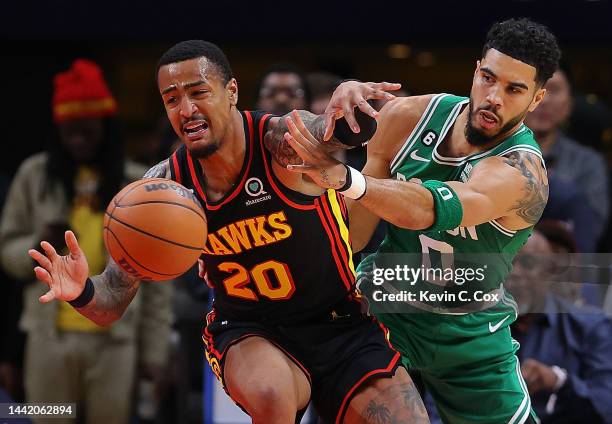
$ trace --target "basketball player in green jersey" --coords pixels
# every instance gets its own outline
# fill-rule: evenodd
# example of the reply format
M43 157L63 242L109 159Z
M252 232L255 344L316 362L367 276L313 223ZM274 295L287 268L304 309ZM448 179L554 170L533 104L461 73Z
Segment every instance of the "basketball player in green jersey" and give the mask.
M351 238L355 252L366 245L380 217L389 223L389 233L377 251L360 264L360 286L381 322L389 328L392 344L403 353L403 366L420 371L425 384L435 399L441 418L448 423L516 423L535 422L526 386L522 378L516 352L518 345L511 337L508 326L517 317L517 305L502 285L511 267L512 259L529 236L544 209L548 195L548 183L541 153L531 131L523 123L526 114L536 108L545 94L544 84L557 68L560 52L554 36L544 27L525 18L495 24L488 33L481 59L477 62L469 98L443 94L396 99L385 106L377 117L378 130L368 145L367 162L362 172L346 167L317 148L313 138L294 114L285 138L302 158L303 164L288 167L294 171L305 173L321 186L336 189L355 201L349 204ZM399 253L413 269L432 265L435 250L454 261L454 270L472 265L469 256L486 256L482 277L469 280L428 278L424 272L410 284L399 285L393 270ZM414 293L394 314L374 303L385 301L384 294L400 294L399 288ZM347 121L355 123L350 103L337 101L334 95L328 108L328 115L346 115ZM346 82L337 89L337 96L355 82ZM384 267L392 269L390 274L377 272Z

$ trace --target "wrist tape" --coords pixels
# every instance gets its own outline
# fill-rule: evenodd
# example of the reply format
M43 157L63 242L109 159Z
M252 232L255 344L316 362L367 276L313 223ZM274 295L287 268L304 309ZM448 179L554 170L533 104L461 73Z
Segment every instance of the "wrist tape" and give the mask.
M339 189L337 191L347 197L354 200L358 200L362 198L365 194L367 189L367 184L364 175L355 169L346 165L344 165L347 171L346 180L345 184Z
M90 278L87 278L83 292L76 298L68 302L72 307L78 308L82 307L88 304L94 296L95 292L94 284Z

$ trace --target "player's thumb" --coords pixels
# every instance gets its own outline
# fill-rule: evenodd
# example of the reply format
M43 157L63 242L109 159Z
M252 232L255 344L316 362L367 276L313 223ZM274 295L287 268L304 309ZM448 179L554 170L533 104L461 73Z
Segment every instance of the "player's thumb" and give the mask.
M50 302L55 299L55 294L53 290L53 288L46 293L38 298L41 303L46 303Z

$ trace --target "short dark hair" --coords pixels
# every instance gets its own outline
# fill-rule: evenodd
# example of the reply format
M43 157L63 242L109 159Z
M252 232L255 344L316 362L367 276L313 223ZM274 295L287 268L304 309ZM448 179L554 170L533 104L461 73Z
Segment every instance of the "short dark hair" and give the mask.
M545 26L525 18L511 19L501 22L495 23L488 32L486 41L483 48L482 57L486 55L487 51L492 48L536 68L536 82L542 86L553 74L557 70L561 54L556 38Z
M222 50L216 44L202 40L190 40L177 43L165 52L159 59L156 70L156 77L160 68L165 65L184 61L201 57L205 57L211 61L216 67L219 74L222 78L224 85L233 77L233 74L228 59Z
M297 76L300 81L301 87L304 91L304 99L309 108L312 98L312 97L309 85L305 74L299 67L290 63L275 63L266 69L259 78L256 87L255 96L256 102L259 98L260 92L263 87L263 84L265 80L269 75L274 73L289 74L293 74Z

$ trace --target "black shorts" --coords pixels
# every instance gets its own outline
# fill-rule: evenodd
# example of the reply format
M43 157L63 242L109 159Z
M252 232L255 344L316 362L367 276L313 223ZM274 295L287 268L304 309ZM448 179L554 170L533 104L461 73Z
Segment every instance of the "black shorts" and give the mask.
M230 346L252 336L257 336L267 339L285 353L306 375L311 385L312 400L317 413L325 423L340 423L352 398L360 387L372 378L389 377L394 375L397 368L401 363L400 354L391 347L386 329L372 317L367 317L361 313L359 301L347 300L336 307L333 311L307 323L283 325L251 321L233 321L225 318L214 309L207 317L207 325L203 337L206 347L206 356L214 372L224 386L223 369L225 355Z

